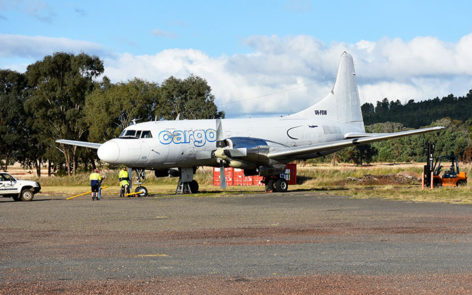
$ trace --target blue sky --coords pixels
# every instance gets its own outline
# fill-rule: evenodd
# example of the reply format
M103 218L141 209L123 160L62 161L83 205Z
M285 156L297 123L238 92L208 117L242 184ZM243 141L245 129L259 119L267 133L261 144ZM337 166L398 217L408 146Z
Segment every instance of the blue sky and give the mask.
M125 81L136 77L160 83L170 75L183 78L191 74L203 76L213 88L217 104L231 115L249 115L259 113L278 113L280 108L290 112L307 106L324 95L332 85L339 56L346 49L353 55L359 79L360 92L363 100L373 102L384 97L405 101L409 99L421 100L449 94L464 95L472 86L472 57L468 52L472 43L471 1L313 1L301 0L259 1L64 1L29 0L10 1L0 0L0 67L24 71L27 65L57 51L84 52L101 57L105 61L106 73L113 81Z

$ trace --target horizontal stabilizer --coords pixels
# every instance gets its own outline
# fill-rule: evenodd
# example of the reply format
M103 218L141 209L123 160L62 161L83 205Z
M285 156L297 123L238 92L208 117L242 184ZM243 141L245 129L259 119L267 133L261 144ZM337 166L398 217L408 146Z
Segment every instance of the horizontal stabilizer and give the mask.
M101 145L100 143L96 143L80 141L68 140L62 139L56 140L57 144L58 143L77 146L83 147L95 149L98 149Z
M445 127L433 127L429 128L420 129L391 133L383 133L379 134L373 133L357 134L356 138L347 139L329 142L321 144L306 146L295 148L289 148L272 152L270 152L267 156L272 159L285 158L291 158L303 157L303 155L308 155L326 151L339 149L360 144L365 144L378 141L392 139L400 137L419 134L442 130ZM346 134L345 137L349 138L350 134Z

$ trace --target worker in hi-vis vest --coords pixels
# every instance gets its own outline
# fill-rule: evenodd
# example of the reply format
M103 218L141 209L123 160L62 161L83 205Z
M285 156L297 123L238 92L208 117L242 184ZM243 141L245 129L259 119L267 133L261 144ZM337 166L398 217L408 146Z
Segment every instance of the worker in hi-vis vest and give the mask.
M130 193L129 190L129 176L126 167L123 167L121 171L120 169L119 175L120 187L120 197L124 197L125 195Z
M95 169L90 175L91 186L91 190L92 200L99 200L98 194L101 183L102 178L100 174L98 169Z

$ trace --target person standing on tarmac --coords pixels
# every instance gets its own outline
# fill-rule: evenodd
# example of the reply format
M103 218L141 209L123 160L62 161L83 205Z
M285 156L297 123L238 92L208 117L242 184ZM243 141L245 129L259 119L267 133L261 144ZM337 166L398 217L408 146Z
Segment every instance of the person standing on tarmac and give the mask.
M126 195L124 194L129 194L129 176L126 167L123 167L121 171L119 172L120 190L120 197L124 197Z
M102 175L100 171L98 171L99 175L100 173L101 179L99 182L98 198L99 201L101 198L102 187L102 183L105 178L105 175Z
M90 175L91 186L91 190L92 200L99 200L98 195L100 185L102 178L100 174L98 169L95 169Z

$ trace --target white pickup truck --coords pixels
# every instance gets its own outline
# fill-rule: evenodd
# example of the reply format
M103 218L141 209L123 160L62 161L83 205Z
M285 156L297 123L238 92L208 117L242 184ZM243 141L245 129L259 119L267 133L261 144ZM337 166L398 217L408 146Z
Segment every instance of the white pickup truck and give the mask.
M0 172L0 197L12 197L16 201L31 201L36 193L37 193L42 189L39 183L35 181L25 180L18 180L9 174L4 172Z

